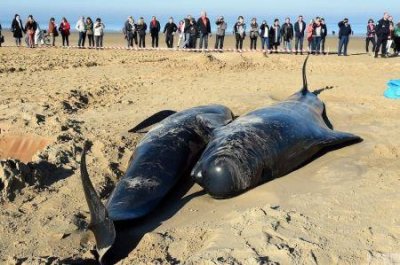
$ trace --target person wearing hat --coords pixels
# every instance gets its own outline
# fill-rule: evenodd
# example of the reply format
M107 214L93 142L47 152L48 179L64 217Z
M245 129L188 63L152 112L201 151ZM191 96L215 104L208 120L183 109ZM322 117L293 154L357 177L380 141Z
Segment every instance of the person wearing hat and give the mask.
M339 28L339 37L338 56L344 55L345 56L349 55L347 53L347 49L349 41L350 36L352 33L351 24L350 26L349 21L346 17L344 20L339 22L338 24Z
M217 18L216 25L217 25L216 38L215 49L223 49L224 43L225 33L227 28L227 24L224 20L224 18L223 16L219 16L221 17Z
M366 51L368 54L369 50L369 43L372 43L373 49L372 47L372 51L375 51L376 43L376 27L373 19L369 19L368 22L367 28L366 45Z

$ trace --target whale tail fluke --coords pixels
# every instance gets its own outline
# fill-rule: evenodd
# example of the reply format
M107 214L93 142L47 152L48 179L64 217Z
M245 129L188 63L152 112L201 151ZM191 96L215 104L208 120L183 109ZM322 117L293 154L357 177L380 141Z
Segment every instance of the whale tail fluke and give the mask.
M128 132L133 133L141 132L151 126L155 124L176 113L176 111L168 110L165 110L158 112L149 117L137 125L133 128L128 131Z
M102 265L102 259L114 243L116 238L116 234L115 227L113 221L109 218L107 210L101 201L94 188L89 176L86 165L86 154L90 146L89 142L85 142L84 148L81 159L81 179L84 191L85 196L90 212L91 217L90 219L89 228L94 234L96 241L96 245L97 251L99 255L99 261Z
M304 95L308 93L309 92L308 87L307 76L306 72L306 68L309 57L309 55L308 55L305 60L303 64L302 74L303 76L303 87L301 91L302 94Z

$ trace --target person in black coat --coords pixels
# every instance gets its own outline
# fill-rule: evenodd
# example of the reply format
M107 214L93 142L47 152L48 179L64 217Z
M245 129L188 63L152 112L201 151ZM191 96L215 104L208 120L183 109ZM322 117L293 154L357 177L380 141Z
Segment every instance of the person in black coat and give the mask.
M286 52L291 52L292 49L291 42L293 38L294 33L294 29L293 26L290 21L290 18L286 18L284 23L281 28L281 33L284 44L284 49L285 47Z
M155 16L153 16L151 21L150 24L150 33L152 40L152 47L154 48L158 48L159 44L159 33L161 29L159 21L157 20Z
M205 49L208 49L208 42L209 34L211 34L211 26L209 18L207 17L207 13L204 11L201 12L201 17L199 18L197 22L197 26L200 37L200 42L199 47L201 50L204 46Z
M381 50L382 57L387 57L386 52L387 54L386 48L390 33L390 28L389 13L385 12L383 17L378 23L376 27L376 33L378 38L375 50L375 58L379 57L378 56L379 51L382 45L382 52Z
M345 55L343 56L347 56L347 49L349 41L350 36L352 33L351 25L350 25L348 20L346 17L344 20L339 22L338 24L339 28L339 39L338 56Z
M137 31L139 38L139 48L144 48L146 47L145 43L145 39L146 35L147 25L144 21L144 18L142 17L140 17L137 24Z
M328 31L327 26L325 22L325 19L323 18L321 18L321 48L322 54L325 54L325 46L327 34Z
M21 20L19 15L17 14L16 14L12 22L11 27L11 32L13 32L13 36L15 39L16 44L18 47L21 46L21 40L25 31L24 27L23 26L22 20Z
M172 17L170 17L168 23L165 25L163 33L165 34L165 41L167 45L168 48L173 48L174 38L174 36L177 30L178 29L176 23L175 25L174 21Z
M303 54L303 46L306 27L306 23L303 21L303 17L301 14L298 18L298 19L294 26L295 36L295 46L296 54L300 51L301 54Z
M129 16L127 21L126 21L124 25L123 32L127 41L127 47L130 48L134 47L133 43L138 44L137 38L136 25L132 16Z
M281 29L279 21L279 19L275 19L274 22L274 23L270 28L269 35L269 39L271 47L271 50L275 50L276 53L278 53L278 47L280 46L281 38Z

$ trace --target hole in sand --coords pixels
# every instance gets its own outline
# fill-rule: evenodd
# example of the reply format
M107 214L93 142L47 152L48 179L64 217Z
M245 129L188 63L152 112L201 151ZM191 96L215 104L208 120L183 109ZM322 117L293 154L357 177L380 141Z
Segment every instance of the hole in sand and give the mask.
M32 161L33 156L39 151L43 150L46 146L50 144L52 140L51 139L33 135L15 135L11 134L7 127L0 127L0 159L6 159L10 158L13 159L17 159L25 163Z

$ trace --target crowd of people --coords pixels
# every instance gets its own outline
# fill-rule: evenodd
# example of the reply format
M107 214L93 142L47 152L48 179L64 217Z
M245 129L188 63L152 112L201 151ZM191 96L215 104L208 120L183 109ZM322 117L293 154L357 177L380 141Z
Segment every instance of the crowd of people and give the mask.
M257 50L257 44L261 39L261 49L265 51L274 52L281 50L288 53L302 54L305 52L313 54L325 54L325 46L328 30L325 19L321 17L316 17L307 24L301 14L293 25L288 16L282 25L279 19L275 19L270 26L265 19L259 24L256 18L252 18L248 28L243 16L239 16L232 31L236 41L235 48L241 52L248 33L250 41L250 50ZM149 32L151 37L151 45L154 49L159 47L160 32L164 33L166 46L174 49L175 34L179 40L176 47L184 49L208 49L211 35L211 22L206 12L202 11L198 20L189 15L176 24L173 17L170 17L164 27L154 15L148 25L142 16L136 22L132 16L128 17L123 27L123 32L128 48L138 47L146 49L146 33ZM32 15L29 15L24 25L20 17L17 13L12 21L11 30L17 46L21 46L22 39L24 34L27 47L34 47L40 44L40 36L45 32L51 41L50 45L55 46L56 39L60 34L62 38L62 46L70 46L69 38L72 27L66 18L62 18L59 27L54 18L50 19L47 31L42 31ZM387 57L392 47L395 55L400 53L400 23L394 24L393 17L385 12L383 17L376 24L373 19L369 19L366 32L366 50L367 54L371 45L376 58L381 51L382 57ZM103 40L105 25L99 17L94 21L89 17L80 17L75 25L75 29L79 35L77 46L84 47L87 39L89 48L98 48L103 47ZM348 46L350 38L353 33L349 20L346 18L338 23L338 56L348 56ZM216 32L214 49L223 50L225 37L228 30L228 26L222 15L215 20ZM1 34L1 24L0 27L0 46L4 38ZM305 41L307 46L303 45Z

